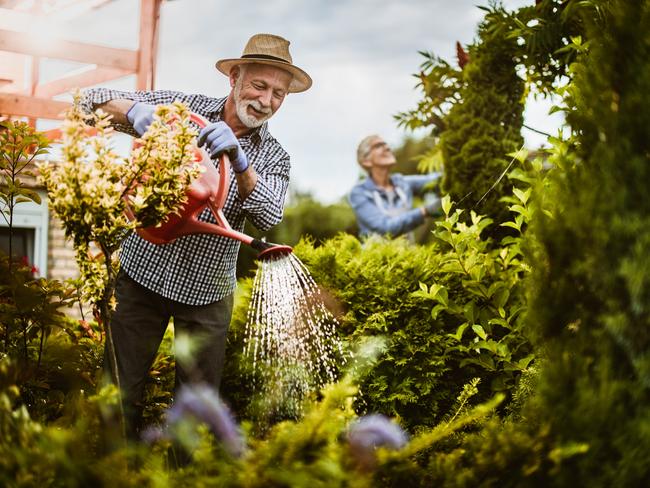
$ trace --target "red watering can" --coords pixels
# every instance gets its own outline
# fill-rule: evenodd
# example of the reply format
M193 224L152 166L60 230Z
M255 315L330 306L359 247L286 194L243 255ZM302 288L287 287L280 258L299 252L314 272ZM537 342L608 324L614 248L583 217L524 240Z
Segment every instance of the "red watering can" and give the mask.
M219 235L240 241L252 247L259 252L257 259L273 259L292 253L291 246L268 243L232 229L222 212L229 186L229 172L230 162L227 153L222 153L219 157L219 169L216 168L209 155L205 149L194 147L194 160L200 164L205 170L192 182L186 191L188 200L180 210L180 215L172 214L162 223L157 226L136 229L137 234L144 239L154 244L167 244L182 236L202 233ZM206 207L210 209L217 222L216 224L198 220L199 216ZM205 127L208 123L206 119L193 113L190 119L201 128ZM127 200L127 215L130 219L134 217Z

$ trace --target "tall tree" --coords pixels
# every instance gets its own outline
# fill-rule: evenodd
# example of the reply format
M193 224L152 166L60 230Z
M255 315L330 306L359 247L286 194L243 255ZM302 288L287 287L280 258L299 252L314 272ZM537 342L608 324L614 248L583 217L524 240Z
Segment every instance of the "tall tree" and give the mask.
M559 484L563 486L580 480L580 484L595 486L642 486L650 474L650 249L650 78L650 0L610 0L605 3L609 12L605 19L589 16L582 17L590 40L587 53L572 68L573 83L569 88L567 120L575 133L569 152L565 144L556 151L555 199L560 210L545 218L534 228L542 249L535 257L536 268L530 316L534 322L539 344L547 353L539 394L540 414L550 427L553 435L567 446L582 446L587 453L568 459L569 465L559 473Z
M465 85L460 92L462 102L454 105L445 119L446 127L440 135L440 144L445 170L443 188L457 203L464 199L461 207L477 206L476 210L480 213L489 215L498 222L506 220L507 209L498 199L511 191L505 184L492 188L493 184L508 165L507 154L518 150L522 147L523 139L520 132L523 124L524 92L524 81L517 75L516 40L510 37L503 21L508 15L502 8L494 5L489 8L479 28L479 42L469 47L469 61L463 70Z
M439 138L437 149L443 161L445 173L442 188L460 207L475 208L479 213L486 214L498 221L505 221L507 212L505 206L499 202L500 197L511 192L504 182L491 188L509 163L508 154L522 148L523 139L520 133L523 123L523 113L525 94L525 82L517 73L519 47L512 33L514 23L511 15L499 3L491 3L490 7L482 7L486 14L478 29L478 40L465 51L461 46L457 46L459 70L432 54L421 53L427 57L419 77L424 96L417 109L396 115L400 124L410 128L431 127L433 134Z

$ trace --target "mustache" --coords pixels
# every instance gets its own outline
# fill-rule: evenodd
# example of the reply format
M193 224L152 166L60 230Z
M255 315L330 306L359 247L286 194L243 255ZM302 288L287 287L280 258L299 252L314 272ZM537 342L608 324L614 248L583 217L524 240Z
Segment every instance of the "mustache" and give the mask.
M265 107L257 100L252 100L248 102L250 106L252 106L254 109L267 115L271 115L273 110L269 107Z

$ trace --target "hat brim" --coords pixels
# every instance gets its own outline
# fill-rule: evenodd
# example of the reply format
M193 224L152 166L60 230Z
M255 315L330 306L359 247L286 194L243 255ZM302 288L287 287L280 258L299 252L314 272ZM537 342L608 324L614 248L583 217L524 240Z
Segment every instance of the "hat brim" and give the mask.
M294 65L283 61L270 60L263 58L257 58L252 57L248 58L244 58L224 59L217 61L215 65L216 69L228 77L232 68L241 64L262 64L277 67L290 73L293 78L288 90L291 93L296 93L303 92L310 88L312 84L312 79L306 72Z

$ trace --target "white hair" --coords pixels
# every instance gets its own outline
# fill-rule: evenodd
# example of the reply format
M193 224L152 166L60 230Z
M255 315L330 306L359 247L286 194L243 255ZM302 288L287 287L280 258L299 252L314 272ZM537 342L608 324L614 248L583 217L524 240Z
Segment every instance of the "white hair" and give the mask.
M372 141L376 139L380 138L380 136L376 134L371 135L367 136L359 143L357 150L357 160L360 166L369 154L371 150Z

